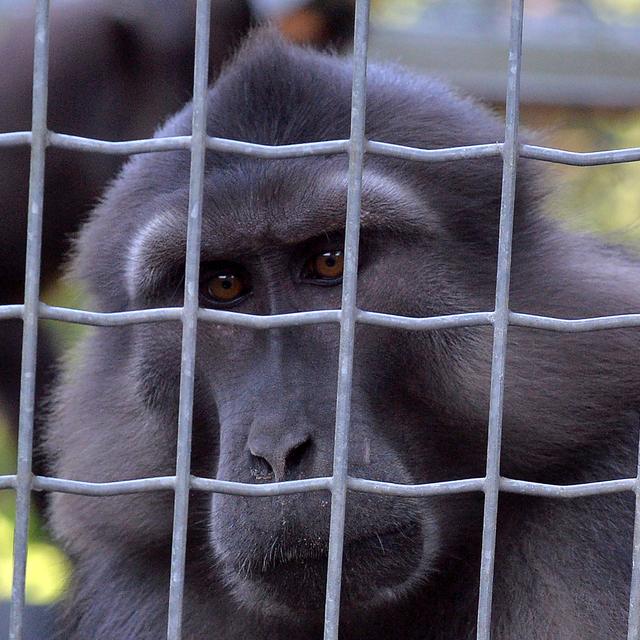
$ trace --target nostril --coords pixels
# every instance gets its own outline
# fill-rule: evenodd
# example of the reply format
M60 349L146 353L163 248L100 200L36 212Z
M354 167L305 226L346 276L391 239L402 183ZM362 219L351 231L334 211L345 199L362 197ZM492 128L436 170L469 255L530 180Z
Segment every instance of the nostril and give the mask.
M274 477L274 473L273 469L267 460L263 457L256 455L251 451L250 472L251 476L255 478L258 481L273 481Z
M311 439L309 435L298 436L298 437L288 434L278 443L264 439L252 442L249 449L251 455L250 466L250 473L258 481L283 481L286 475L300 465L310 449Z
M310 448L311 442L311 438L308 435L304 440L292 446L286 456L286 466L289 471L299 466Z

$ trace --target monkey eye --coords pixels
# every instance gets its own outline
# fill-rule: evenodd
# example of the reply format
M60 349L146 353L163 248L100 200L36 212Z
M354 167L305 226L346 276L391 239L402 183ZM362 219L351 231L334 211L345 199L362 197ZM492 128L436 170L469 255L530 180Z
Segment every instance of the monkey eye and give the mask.
M224 306L233 306L245 298L251 293L250 280L248 272L238 264L222 262L205 266L201 276L200 295L205 305Z
M314 284L329 286L339 284L342 280L344 261L343 250L329 250L313 256L305 263L301 276L302 280Z

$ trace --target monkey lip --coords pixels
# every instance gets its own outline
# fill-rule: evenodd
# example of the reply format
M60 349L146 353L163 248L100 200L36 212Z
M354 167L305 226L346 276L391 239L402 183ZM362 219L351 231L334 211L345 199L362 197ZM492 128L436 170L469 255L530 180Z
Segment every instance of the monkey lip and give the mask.
M284 565L291 563L326 562L328 555L328 540L310 540L306 538L294 543L286 544L279 540L275 541L271 544L269 553L262 558L245 558L243 569L246 573L247 566L251 566L250 574L267 574L278 571ZM344 541L343 555L346 563L353 556L365 553L370 557L383 557L388 554L402 550L420 537L420 526L414 522L406 525L380 531L368 532Z
M408 523L396 528L364 533L346 540L343 547L342 598L343 606L360 608L372 603L380 592L392 593L397 586L404 585L422 560L422 527L416 523ZM242 566L236 565L236 574L259 590L282 603L310 610L321 610L324 604L327 574L328 540L305 542L298 544L273 544L267 556L246 558Z
M402 546L419 535L419 525L410 525L403 527L399 527L378 532L369 532L351 539L345 540L343 551L344 563L348 562L351 557L364 553L371 558L382 557L390 553L400 550ZM321 553L302 547L297 547L287 550L284 555L283 562L305 562L309 560L326 560L328 556L328 545L326 545ZM273 567L276 571L279 563L275 563Z

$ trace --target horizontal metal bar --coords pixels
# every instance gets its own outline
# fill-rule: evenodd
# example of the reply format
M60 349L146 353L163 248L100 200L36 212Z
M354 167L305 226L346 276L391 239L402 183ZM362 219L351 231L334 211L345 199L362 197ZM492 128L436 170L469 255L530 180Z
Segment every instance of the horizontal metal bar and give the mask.
M24 309L24 305L20 304L14 304L10 305L0 305L0 320L13 319L22 319Z
M181 136L121 141L108 141L52 132L48 133L48 146L114 155L123 155L189 149L191 136ZM288 145L264 145L223 138L208 137L206 147L210 150L262 158L282 159L287 158L346 153L348 148L348 140L331 140ZM425 149L376 141L368 141L365 146L366 153L415 161L436 162L496 156L502 154L503 142L436 149ZM527 144L521 144L520 157L573 166L595 166L640 161L640 147L588 152L578 152ZM0 147L30 145L32 138L30 131L0 133Z
M636 478L610 480L572 485L555 485L511 479L502 477L500 481L500 490L507 493L514 493L532 496L558 498L574 498L607 494L636 490Z
M49 137L49 145L60 148L79 151L100 153L110 155L125 155L165 151L186 150L190 148L191 136L180 136L133 140L127 141L107 141L66 134L50 132Z
M349 140L335 140L283 145L266 145L213 137L207 137L207 149L222 152L231 153L261 158L270 158L277 159L344 153L348 152Z
M52 306L41 303L39 315L41 319L62 321L77 324L93 326L119 326L159 322L180 321L182 317L182 307L173 307L137 310L122 312L96 312ZM258 329L264 329L313 324L330 323L339 323L340 310L322 310L265 316L239 313L212 309L199 309L198 320L219 324L240 326ZM23 305L0 305L0 320L22 318Z
M34 476L33 490L93 496L108 496L164 490L173 490L175 486L175 476L156 477L110 482L87 482L42 476ZM500 477L500 492L532 496L556 498L574 498L631 491L635 491L637 478L618 479L571 485L554 485ZM266 484L255 484L227 481L191 476L190 489L204 492L256 497L292 494L331 489L332 477L325 477ZM484 491L485 478L474 478L412 485L348 477L348 489L355 492L410 497L416 497ZM0 490L15 489L16 475L2 475L0 479Z
M35 476L33 483L33 489L39 491L54 492L92 496L108 496L123 495L163 490L175 490L175 476L156 477L110 482L88 482L41 476Z
M180 321L182 316L182 307L174 307L138 310L123 312L95 312L51 306L41 303L40 314L41 319L64 321L75 324L94 326L119 326L157 322ZM3 309L0 309L0 317Z
M266 496L285 495L323 490L331 492L332 484L332 477L326 477L313 478L284 482L279 482L262 485L224 481L206 478L192 477L190 487L193 490L241 496Z
M361 324L408 330L433 330L468 326L489 325L493 323L494 312L478 312L454 314L442 316L424 317L407 317L368 311L358 310L356 316L356 321Z
M394 496L417 497L484 491L485 478L475 478L424 484L408 485L349 477L348 482L348 489L354 491L373 494Z
M51 133L49 139L50 145L63 148L109 154L118 154L127 155L135 153L143 153L189 149L191 142L191 136L178 136L115 142L98 140L64 134ZM266 158L287 158L305 156L343 153L347 151L348 141L344 140L323 141L288 145L266 145L215 137L206 137L206 146L207 150Z
M176 486L176 476L156 477L100 483L78 481L40 476L36 476L33 485L34 490L94 496L112 496L163 490L174 490ZM332 479L328 477L315 478L266 484L255 484L225 481L191 476L190 485L191 490L242 496L264 496L283 495L323 490L330 491ZM0 489L13 488L10 483L16 476L1 476L0 481Z
M180 321L182 313L182 307L162 308L139 310L124 312L94 312L68 308L51 306L40 302L39 313L39 319L63 321L68 323L95 326L117 326L155 322ZM5 305L0 307L0 320L15 319L23 318L23 305Z
M596 166L609 164L631 162L640 160L640 148L637 147L633 148L588 152L574 152L553 148L549 148L526 144L521 145L520 155L527 158L568 165L579 166Z
M178 136L118 141L109 141L53 132L48 132L48 146L84 152L92 152L113 155L124 155L189 149L191 144L191 136ZM206 140L206 148L209 150L261 158L285 158L346 153L348 149L348 140L334 140L285 145L266 145L209 136ZM29 145L32 139L31 132L0 133L0 146L12 146Z
M16 485L16 475L2 475L0 478L0 490L11 489L15 489Z
M119 326L157 322L180 321L182 313L182 307L157 308L122 312L95 312L52 306L41 303L39 316L43 319L93 326ZM339 323L341 313L340 309L311 311L269 315L255 315L212 309L200 309L197 316L200 321L258 329L265 329L326 323ZM474 312L422 318L401 316L358 310L356 317L358 323L400 329L423 330L492 324L493 312ZM23 305L0 305L0 319L21 319Z
M200 309L198 313L198 320L220 324L239 326L257 329L265 329L316 324L335 323L340 323L341 312L339 309L333 310L323 310L299 312L266 316L228 312L210 309Z
M430 162L437 162L495 156L500 156L502 151L502 143L495 143L436 149L424 149L376 141L368 141L365 147L367 153L415 161Z
M15 132L0 133L0 147L29 146L32 141L32 135L31 131L21 131Z
M640 314L629 314L580 319L563 319L513 312L509 313L509 325L518 326L558 332L582 332L635 327L640 326Z
M181 321L182 307L159 308L108 313L96 312L53 306L41 303L39 314L40 319L61 321L90 326L118 326L158 322ZM258 329L266 329L328 323L340 323L340 310L320 310L263 316L211 309L199 309L198 316L199 321ZM464 313L429 317L411 317L357 310L356 321L361 324L406 330L434 330L459 327L489 325L493 323L494 313L489 311ZM513 312L509 312L509 325L559 332L582 332L636 327L640 327L640 314L629 314L579 319L564 319ZM1 305L0 310L0 320L22 319L23 305Z

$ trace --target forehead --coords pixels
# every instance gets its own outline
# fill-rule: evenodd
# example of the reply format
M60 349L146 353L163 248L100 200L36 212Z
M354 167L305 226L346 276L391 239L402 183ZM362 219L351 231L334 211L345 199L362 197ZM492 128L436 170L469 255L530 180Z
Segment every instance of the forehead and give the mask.
M202 248L204 258L255 253L264 247L296 244L324 233L343 229L346 215L348 162L346 158L320 159L304 159L250 162L212 168L207 172L203 197ZM398 178L371 167L364 172L362 188L361 223L363 227L383 227L390 230L416 229L430 226L424 205L410 187ZM188 190L185 185L165 198L161 210L152 212L142 236L185 238L188 206Z
M346 206L346 162L342 160L332 162L313 159L295 159L280 161L246 163L234 171L223 175L214 171L207 178L203 214L203 237L210 237L212 242L222 250L225 244L236 249L246 246L249 250L257 248L264 244L284 244L298 242L325 229L338 227L343 219Z

